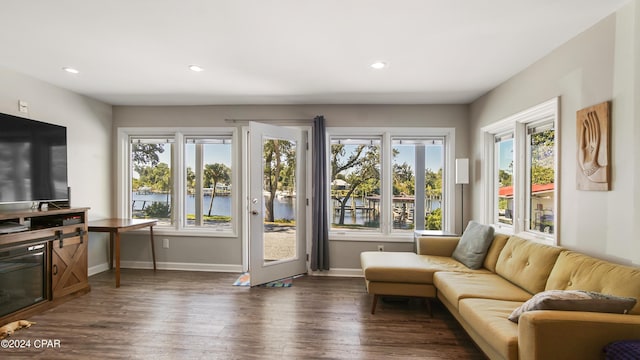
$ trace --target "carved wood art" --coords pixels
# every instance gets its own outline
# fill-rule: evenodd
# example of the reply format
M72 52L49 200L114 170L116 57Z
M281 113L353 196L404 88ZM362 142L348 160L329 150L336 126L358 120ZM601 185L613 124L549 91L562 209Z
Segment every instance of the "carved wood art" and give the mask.
M609 149L610 143L609 135L610 131L610 102L607 101L578 111L576 121L577 145L578 143L577 154L578 165L576 168L577 187L579 190L602 191L610 190L610 153Z

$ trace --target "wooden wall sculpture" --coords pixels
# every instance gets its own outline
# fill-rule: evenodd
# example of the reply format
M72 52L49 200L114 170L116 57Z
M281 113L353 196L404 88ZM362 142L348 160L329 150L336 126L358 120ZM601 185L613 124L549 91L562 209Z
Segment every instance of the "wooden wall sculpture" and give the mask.
M578 163L576 176L577 180L577 187L579 190L602 191L610 190L610 102L604 102L599 104L577 111L576 127L577 139L577 159Z

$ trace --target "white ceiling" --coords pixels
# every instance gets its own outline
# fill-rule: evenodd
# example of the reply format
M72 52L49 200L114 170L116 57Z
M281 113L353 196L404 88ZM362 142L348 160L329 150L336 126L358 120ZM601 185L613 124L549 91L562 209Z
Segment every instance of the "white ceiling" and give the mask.
M629 0L244 0L1 0L0 8L0 66L115 105L277 104L407 104L468 103L501 83L616 10ZM384 61L390 66L377 71L368 66L375 61ZM76 68L81 72L75 76L61 70L65 66ZM198 73L188 70L190 64L199 64L205 71Z

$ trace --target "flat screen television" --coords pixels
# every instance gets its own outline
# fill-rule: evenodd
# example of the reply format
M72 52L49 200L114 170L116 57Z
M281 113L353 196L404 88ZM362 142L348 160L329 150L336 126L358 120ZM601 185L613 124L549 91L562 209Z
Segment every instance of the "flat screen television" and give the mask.
M68 199L67 156L66 127L0 113L0 203L67 201Z

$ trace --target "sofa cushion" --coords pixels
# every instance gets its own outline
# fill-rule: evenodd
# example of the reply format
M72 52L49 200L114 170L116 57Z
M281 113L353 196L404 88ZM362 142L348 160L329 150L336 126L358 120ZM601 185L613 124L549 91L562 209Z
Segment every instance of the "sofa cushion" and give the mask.
M452 257L465 265L471 269L480 269L482 266L487 253L487 251L493 239L494 228L490 226L478 223L474 221L470 221L458 243L453 253Z
M417 283L432 283L432 271L422 266L422 263L415 253L407 252L363 252L361 255L361 265L366 279L370 281Z
M494 238L487 252L484 262L484 267L492 272L495 272L496 264L500 254L506 244L506 243L510 236L505 234L494 234Z
M507 359L518 359L518 325L512 322L507 319L510 313L522 303L518 302L500 300L468 298L460 301L459 310L460 314L473 330L473 331L481 336L495 352L501 355L500 358Z
M365 277L369 281L399 283L433 284L433 274L438 271L471 271L463 265L450 257L445 257L425 255L420 255L410 252L384 252L371 251L361 253L361 264Z
M460 300L467 298L478 298L507 300L524 302L530 298L531 294L506 280L496 274L488 272L484 273L468 273L446 272L439 272L434 275L434 283L438 290L439 296L448 299L446 300L457 308Z
M416 250L417 254L421 255L425 255L442 256L451 257L460 239L459 237L427 236L420 236L416 241Z
M636 298L619 297L593 292L577 290L549 290L534 295L534 296L512 312L508 319L517 323L519 318L524 312L538 310L554 310L577 311L615 313L626 314L636 303Z
M558 289L561 290L581 290L597 292L623 297L631 297L639 300L630 312L632 314L640 314L640 268L626 266L616 264L571 251L565 251L559 256L556 264L551 272L546 286L546 290Z
M511 236L508 240L500 255L496 264L496 273L532 294L538 293L544 291L550 273L562 248L551 246L526 240L516 236Z

